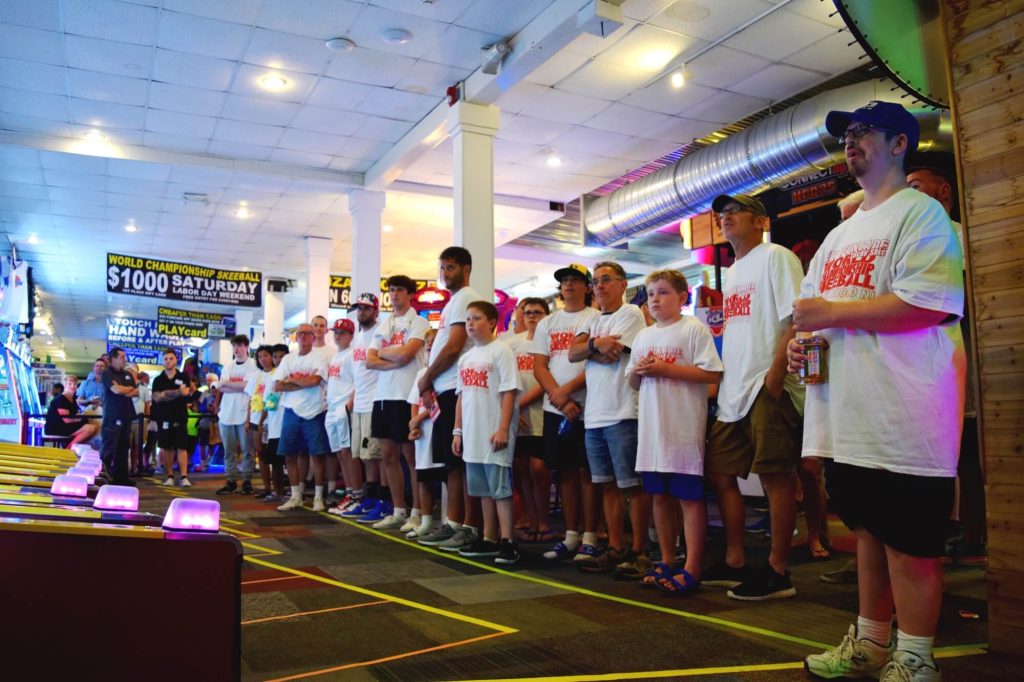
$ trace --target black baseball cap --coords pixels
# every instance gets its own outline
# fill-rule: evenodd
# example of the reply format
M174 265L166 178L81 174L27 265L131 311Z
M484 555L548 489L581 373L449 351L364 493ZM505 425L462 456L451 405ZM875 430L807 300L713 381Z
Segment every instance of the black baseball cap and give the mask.
M581 264L571 264L555 271L554 276L556 281L561 282L563 278L570 276L574 276L579 278L590 284L592 278L589 269L585 266Z
M716 197L712 204L712 209L714 213L719 213L728 203L736 203L753 212L755 215L767 217L767 212L763 204L757 199L749 195L741 194L727 195L723 194Z
M919 138L919 125L917 119L901 105L896 103L874 100L852 112L838 111L830 111L826 117L826 128L828 132L837 138L841 137L852 121L858 122L894 132L906 134L908 141L908 153L913 152L917 149Z

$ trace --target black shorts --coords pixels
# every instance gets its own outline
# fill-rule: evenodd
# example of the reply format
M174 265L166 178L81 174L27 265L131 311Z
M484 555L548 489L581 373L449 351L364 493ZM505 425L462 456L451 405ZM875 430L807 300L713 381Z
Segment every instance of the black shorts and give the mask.
M543 454L544 440L542 436L517 436L514 455L516 457L532 457L543 458Z
M884 544L908 555L924 558L934 558L943 556L954 495L954 478L916 476L834 462L828 469L830 506L850 530L863 528Z
M544 412L544 420L543 435L544 447L535 456L542 459L549 470L557 470L565 468L581 468L589 470L585 444L585 429L583 419L578 419L572 423L572 428L568 435L560 436L557 431L564 417L560 414Z
M371 434L374 438L391 440L400 443L409 442L409 430L408 425L411 418L410 406L406 401L398 400L382 400L374 402L371 420Z
M278 453L278 449L279 439L269 439L267 443L262 444L262 448L259 454L260 462L272 465L283 465L286 459Z
M158 421L157 444L158 448L166 450L189 450L189 439L185 421L178 422Z
M451 449L455 419L456 406L458 398L456 391L452 389L436 395L436 399L440 412L433 425L431 446L432 450L433 462L444 462L447 471L464 469L464 463L461 457L456 457Z
M416 482L426 484L445 483L447 480L448 469L445 467L438 466L427 469L415 469Z

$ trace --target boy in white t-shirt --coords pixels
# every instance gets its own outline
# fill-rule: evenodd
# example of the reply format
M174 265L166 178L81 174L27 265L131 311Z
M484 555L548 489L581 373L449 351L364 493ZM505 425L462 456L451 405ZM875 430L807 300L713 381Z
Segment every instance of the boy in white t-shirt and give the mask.
M483 531L477 540L459 550L459 555L473 557L493 557L496 564L512 564L519 560L518 544L513 539L514 523L511 477L512 461L518 424L517 396L519 389L518 372L514 355L506 344L493 340L499 314L494 305L487 301L474 301L467 306L466 333L476 346L459 360L455 425L453 432L452 452L465 460L467 490L471 496L481 498L483 513Z
M246 391L257 370L255 363L249 356L249 338L245 335L235 335L230 341L234 357L224 364L218 385L217 397L213 410L218 417L218 425L224 450L226 483L216 494L230 494L237 491L236 480L239 474L238 453L242 456L241 476L243 480L241 493L247 495L252 493L251 477L253 469L253 454L249 439L247 420L249 397Z
M419 490L418 507L413 509L406 524L401 527L399 531L406 532L406 539L415 540L432 532L433 522L434 488L436 481L444 484L446 476L445 461L435 461L432 444L433 426L441 411L436 401L425 402L419 390L419 381L427 371L427 367L422 367L417 374L417 378L409 393L408 402L411 406L411 412L409 424L409 439L414 442L415 454L415 484ZM429 354L437 334L434 329L429 329L426 334L424 351Z
M289 354L288 345L282 343L270 347L273 360L273 367L267 375L267 386L263 400L263 410L260 416L260 436L265 442L261 453L262 461L266 461L271 469L273 488L262 499L266 502L277 502L285 494L284 458L278 451L282 428L284 408L280 407L280 393L274 390L276 372L284 357Z
M703 495L703 475L708 386L720 382L723 368L709 330L695 318L683 318L680 311L687 298L687 281L678 271L665 270L651 273L646 281L648 307L657 325L642 330L633 342L631 357L626 372L631 385L639 390L639 431L636 470L641 473L644 489L654 498L654 519L663 560L642 580L677 596L688 594L698 588L706 530L706 514ZM675 506L677 499L683 513L683 527L686 545L686 564L678 570L669 563L675 554L679 530Z
M337 495L337 474L340 467L346 485L354 478L351 473L353 463L351 449L351 429L349 415L350 405L354 392L354 381L351 344L355 331L355 324L351 319L340 318L332 326L335 346L338 350L328 362L327 403L328 408L325 420L325 427L333 456L326 459L328 507L342 506L350 500L352 491L348 491L348 498Z

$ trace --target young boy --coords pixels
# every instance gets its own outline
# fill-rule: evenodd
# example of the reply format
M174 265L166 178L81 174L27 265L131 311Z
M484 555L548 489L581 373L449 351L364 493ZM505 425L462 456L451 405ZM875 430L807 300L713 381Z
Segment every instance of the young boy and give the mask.
M486 301L474 301L467 306L466 333L475 346L459 360L456 408L452 447L453 454L464 459L466 467L466 482L469 495L481 498L484 519L482 536L472 544L459 550L460 556L493 557L496 564L512 564L519 560L518 546L513 539L513 507L511 477L512 460L518 424L517 396L519 391L518 371L514 355L507 345L493 340L498 314L494 305Z
M273 381L272 377L274 367L272 347L268 345L262 345L257 348L256 355L258 370L251 380L247 392L250 396L248 424L250 424L249 431L249 437L252 444L254 453L257 457L264 489L255 495L255 499L264 499L272 493L271 474L270 462L266 452L265 428L263 427L265 407L265 398L268 393L268 387L272 388Z
M433 491L437 482L446 483L447 471L444 461L434 461L432 443L433 421L441 413L435 400L429 407L425 407L418 386L419 380L427 371L425 366L418 371L416 381L410 391L408 401L411 406L411 416L409 424L409 439L414 441L415 453L415 483L419 490L419 506L413 510L408 522L399 529L405 531L407 539L414 540L431 533L433 524L432 512L434 501ZM436 330L431 329L426 332L424 351L429 355L436 335Z
M644 585L653 585L678 597L693 592L699 585L702 554L706 531L706 514L703 498L703 476L708 384L717 384L721 379L723 367L708 329L694 318L682 318L680 310L687 297L687 281L678 271L664 270L651 273L646 280L649 310L657 325L642 330L635 339L626 372L632 386L639 389L639 417L637 471L642 475L644 491L654 496L654 519L663 562L644 578ZM668 563L676 554L676 541L680 535L674 501L678 499L683 513L686 560L684 568L676 569Z

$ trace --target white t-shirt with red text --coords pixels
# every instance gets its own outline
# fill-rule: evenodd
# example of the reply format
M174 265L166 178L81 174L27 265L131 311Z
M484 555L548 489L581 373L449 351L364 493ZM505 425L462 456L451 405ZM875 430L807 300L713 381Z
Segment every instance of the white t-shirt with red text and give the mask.
M232 358L229 362L225 363L217 387L232 386L242 387L241 391L224 392L221 397L218 415L219 423L227 426L245 424L250 397L245 391L250 381L258 371L254 360L248 359L242 363L238 363Z
M482 297L471 286L464 286L453 294L442 310L436 336L432 346L428 364L432 363L449 340L452 325L461 325L465 328L469 303L480 300L489 300ZM457 379L457 365L458 357L444 372L435 377L433 383L436 394L456 389ZM467 352L472 344L468 337L460 353L459 358Z
M630 354L624 352L615 364L604 364L591 360L586 360L585 369L588 394L584 415L585 429L591 429L607 427L624 420L637 419L638 394L630 385L624 371ZM623 346L631 348L638 334L646 328L646 321L639 307L632 304L624 304L612 313L603 313L592 319L587 327L579 330L588 334L591 339L611 335L618 335Z
M385 348L404 345L412 339L424 340L430 324L411 307L402 315L393 314L377 326L370 348L380 351ZM422 366L422 354L417 354L409 363L397 369L385 371L377 371L378 377L377 386L374 400L397 400L406 401L417 372Z
M513 352L516 360L521 390L525 393L538 385L534 372L533 341L526 338L528 333L524 332L513 336L506 342ZM525 421L525 428L519 431L518 436L535 436L539 437L543 435L543 403L541 398L532 402L520 413L521 421Z
M357 331L351 343L354 387L354 394L353 413L371 413L375 396L377 383L380 372L368 369L366 365L367 350L371 344L378 325L374 324L370 329Z
M352 369L352 348L336 352L328 364L327 387L326 391L327 407L328 411L339 416L346 416L346 409L348 401L352 398L354 389L354 381Z
M718 397L718 421L735 422L746 416L763 384L793 309L793 301L797 296L803 275L801 263L793 252L777 244L761 243L729 267L725 280L723 310L725 321L722 358L725 370ZM786 390L792 392L802 390L793 382L787 382ZM802 404L802 396L793 400Z
M810 264L800 297L819 297L836 302L869 300L892 292L908 305L949 314L953 319L942 324L908 332L872 332L854 329L827 329L820 332L830 343L828 404L808 405L808 412L827 413L828 433L815 432L822 419L805 420L805 439L815 442L829 441L835 462L928 477L956 476L962 422L966 357L958 319L964 312L962 253L952 224L939 202L907 187L869 211L863 208L829 234ZM819 394L808 392L808 402L817 401Z
M295 351L283 357L276 371L275 380L280 381L287 381L294 377L307 377L318 376L321 380L319 384L293 391L281 392L280 409L289 408L298 416L304 419L310 419L326 411L326 386L328 362L324 354L313 349L304 356Z
M600 314L597 310L588 306L576 312L557 311L541 320L536 330L533 345L533 353L548 356L548 368L556 382L561 386L577 377L585 371L585 362L570 362L569 357L569 349L576 336L587 329L591 320ZM572 394L572 399L584 409L588 391L585 386ZM555 414L563 414L552 405L546 392L543 401L543 411Z
M502 392L519 390L517 365L513 351L502 341L493 341L483 346L475 346L461 358L458 364L458 375L457 392L461 398L463 458L465 462L511 466L518 426L518 405L514 408L510 426L507 447L495 452L489 439L500 427L502 399Z
M415 455L415 469L422 470L445 467L445 462L433 462L432 440L433 420L440 414L436 401L432 405L431 414L422 420L419 427L422 436L414 441ZM418 387L419 379L427 372L424 366L417 374L409 394L407 402L411 405L418 407L418 415L426 411ZM410 420L413 412L410 409Z
M639 393L638 445L636 471L689 474L703 476L707 411L708 385L663 377L642 377ZM694 317L685 317L666 327L654 326L642 330L635 339L630 359L624 373L627 377L634 367L649 356L654 356L668 363L693 366L712 372L721 372L723 367L709 329Z

